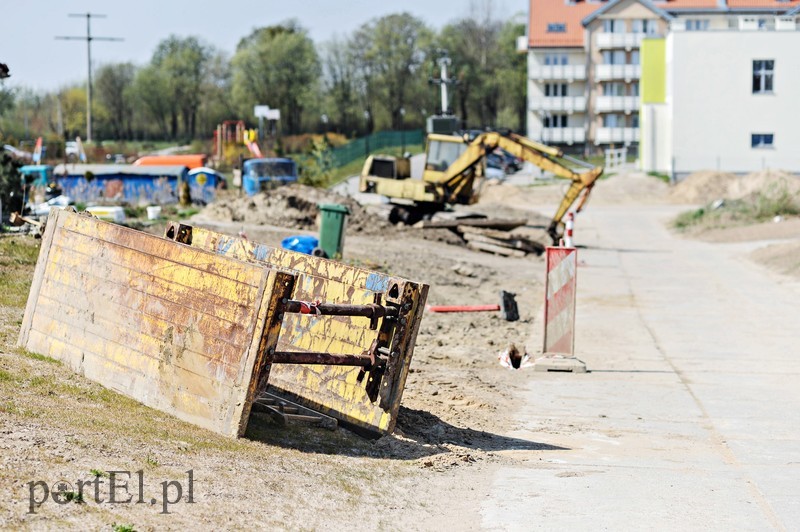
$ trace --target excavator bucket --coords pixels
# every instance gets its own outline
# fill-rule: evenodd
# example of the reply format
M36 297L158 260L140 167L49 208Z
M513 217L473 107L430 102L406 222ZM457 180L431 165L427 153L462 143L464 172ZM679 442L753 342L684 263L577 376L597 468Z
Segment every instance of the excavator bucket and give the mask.
M52 208L48 218L19 337L19 345L31 351L58 359L80 374L154 408L226 436L236 437L244 434L253 401L264 391L281 327L281 304L291 291L297 276L177 244L173 241L99 220L88 215Z
M287 307L278 344L279 352L294 353L294 358L307 363L273 365L270 375L270 392L337 419L342 424L371 435L391 433L394 428L429 287L424 284L354 267L338 262L264 245L201 228L172 222L167 226L166 236L191 247L248 262L264 268L285 271L297 276L292 295L294 301L308 303L294 306L305 310L291 314L291 305ZM386 356L386 365L365 375L363 369L355 366L313 364L314 358L321 360L359 355L364 356ZM365 313L355 314L356 310L373 307L386 310L383 318L367 317ZM314 315L325 311L326 305L313 302L327 302L339 315Z

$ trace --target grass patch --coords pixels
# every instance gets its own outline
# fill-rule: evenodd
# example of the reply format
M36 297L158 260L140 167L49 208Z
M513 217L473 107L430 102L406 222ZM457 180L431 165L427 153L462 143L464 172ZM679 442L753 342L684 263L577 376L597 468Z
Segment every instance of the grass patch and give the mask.
M14 351L15 353L27 358L38 361L59 365L60 361L47 356L32 352L18 346Z
M718 200L704 207L679 214L673 221L672 226L682 232L694 228L714 229L765 222L779 216L789 216L800 215L800 200L791 194L784 185L775 184L762 191L747 198L734 200Z
M647 172L648 177L649 176L654 177L668 184L672 182L671 181L670 176L664 173L662 173L654 171L651 171Z
M38 256L41 241L28 237L0 237L0 307L24 308L32 279L32 272Z

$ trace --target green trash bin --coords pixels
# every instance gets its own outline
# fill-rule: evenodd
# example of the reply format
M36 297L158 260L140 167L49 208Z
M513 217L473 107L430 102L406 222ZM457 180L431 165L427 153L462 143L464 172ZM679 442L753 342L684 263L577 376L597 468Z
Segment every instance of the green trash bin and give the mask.
M321 214L319 241L319 246L325 253L328 258L337 259L342 257L344 243L346 216L351 213L346 206L338 204L318 204Z

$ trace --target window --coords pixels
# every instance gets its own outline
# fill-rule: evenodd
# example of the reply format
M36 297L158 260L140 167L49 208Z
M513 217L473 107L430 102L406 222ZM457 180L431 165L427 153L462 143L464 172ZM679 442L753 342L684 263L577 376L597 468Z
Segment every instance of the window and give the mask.
M774 60L753 60L753 66L752 89L753 94L773 93Z
M639 128L639 115L638 113L634 113L632 114L631 115L631 127L634 128Z
M630 64L635 65L639 65L640 63L640 51L638 50L632 50L630 58L631 56Z
M566 54L546 54L545 57L545 65L568 65L568 59Z
M639 87L639 82L637 81L638 82L633 82L630 87L630 95L636 97L640 96Z
M602 54L604 64L625 64L625 52L621 50L616 50L614 51L603 51Z
M621 19L605 19L603 22L603 31L606 33L625 33L625 21Z
M567 86L566 82L561 84L545 84L545 96L549 97L566 96L567 94Z
M688 31L704 31L708 29L709 25L709 19L688 19L685 23L685 29Z
M544 117L544 128L567 128L567 115L550 115Z
M624 116L617 114L604 114L603 117L603 127L610 128L624 127Z
M760 149L767 148L772 148L774 140L774 134L771 133L767 134L751 134L751 147Z
M562 33L566 32L566 24L564 23L548 23L547 28L547 32L550 33Z
M657 33L657 27L655 19L637 19L632 21L632 29L633 33L643 33L649 35L653 35Z
M624 96L625 91L625 87L623 83L619 82L608 82L603 84L603 95L608 96Z

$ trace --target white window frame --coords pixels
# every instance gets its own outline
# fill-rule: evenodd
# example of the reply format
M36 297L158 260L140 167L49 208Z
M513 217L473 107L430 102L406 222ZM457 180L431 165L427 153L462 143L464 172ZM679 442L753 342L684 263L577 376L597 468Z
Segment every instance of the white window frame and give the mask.
M752 69L751 88L753 94L774 94L774 85L775 59L754 59L752 62ZM760 81L760 87L757 91L754 84L757 77ZM767 81L769 81L770 88L766 90ZM771 63L771 68L767 68L767 63Z
M774 149L774 133L751 133L751 149ZM767 137L769 137L769 143L767 143Z

